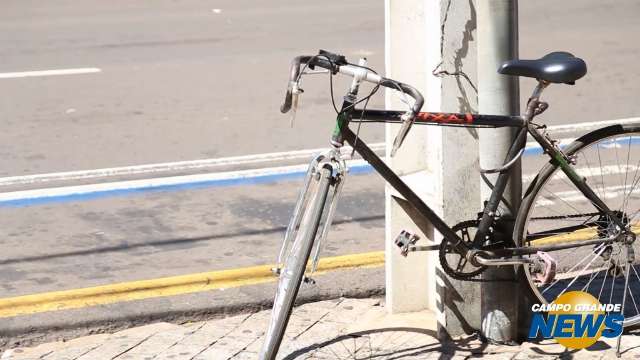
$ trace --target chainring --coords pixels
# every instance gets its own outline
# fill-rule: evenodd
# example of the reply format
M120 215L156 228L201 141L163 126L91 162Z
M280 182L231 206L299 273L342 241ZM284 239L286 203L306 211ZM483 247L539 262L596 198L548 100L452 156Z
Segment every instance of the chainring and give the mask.
M441 266L445 273L451 277L458 280L470 280L477 276L486 270L487 266L482 266L478 267L471 264L465 257L458 254L449 242L443 240L440 245L439 252L439 258ZM458 234L465 244L472 248L473 237L468 230L473 229L477 229L480 222L479 220L471 220L461 222L452 227L452 230Z

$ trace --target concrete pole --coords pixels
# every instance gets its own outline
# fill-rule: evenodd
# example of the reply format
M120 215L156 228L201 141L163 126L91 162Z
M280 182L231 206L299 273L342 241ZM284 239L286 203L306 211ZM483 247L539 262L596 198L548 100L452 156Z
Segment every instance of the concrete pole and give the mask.
M411 0L401 1L385 0L385 50L386 76L410 84L418 89L426 99L424 108L439 109L440 97L440 79L430 79L428 70L438 58L431 55L439 51L439 4L422 0ZM392 188L386 186L385 227L386 304L387 310L392 313L415 311L435 308L436 297L433 263L438 260L431 253L416 253L406 258L400 255L393 241L402 229L418 234L423 240L432 243L433 236L427 224L416 225L406 213ZM428 204L433 205L434 192L439 182L439 178L430 178L433 174L428 171L430 161L426 155L428 140L432 136L425 127L414 126L399 151L394 158L387 157L388 163L413 189ZM386 107L390 109L402 109L406 107L398 97L386 91ZM393 140L400 126L388 124L386 129L387 155L389 155Z
M426 100L423 111L472 112L477 111L475 30L476 18L475 5L470 1L434 0L385 0L385 28L386 76L411 84L422 92ZM471 333L480 328L479 283L461 282L448 278L439 266L437 253L413 253L404 259L392 241L402 229L419 234L423 245L437 244L443 239L431 225L418 222L404 203L391 188L387 186L386 207L386 306L391 313L427 310L433 311L438 321L439 335L443 337ZM477 134L474 130L414 125L396 156L386 160L390 165L417 194L450 225L466 220L475 219L480 208L480 185L477 180L478 168ZM387 109L407 108L390 90L386 100ZM389 151L399 126L388 124L386 136Z
M477 22L478 32L478 92L479 112L486 114L508 115L519 114L519 90L517 78L498 74L497 70L502 62L518 57L518 0L479 0L478 5L478 18ZM510 267L489 268L483 279L492 281L483 283L481 290L482 333L488 339L500 342L508 342L517 340L518 315L518 300L513 297L520 294L516 280L514 269ZM503 165L509 148L515 136L515 129L505 128L503 129L481 129L479 133L480 147L480 167L486 169L496 168ZM513 216L521 198L521 168L519 163L510 170L510 181L505 193L499 212L504 216ZM492 189L487 183L494 184L498 174L491 174L482 181L482 199L488 199Z

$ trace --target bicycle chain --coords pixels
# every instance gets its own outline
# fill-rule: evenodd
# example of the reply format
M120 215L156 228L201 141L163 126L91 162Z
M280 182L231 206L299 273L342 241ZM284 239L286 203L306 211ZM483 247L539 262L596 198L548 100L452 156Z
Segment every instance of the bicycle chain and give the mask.
M593 213L578 214L568 215L558 215L554 216L538 217L533 217L529 220L546 220L565 219L583 217L591 217L600 215L600 213L599 212L595 212Z

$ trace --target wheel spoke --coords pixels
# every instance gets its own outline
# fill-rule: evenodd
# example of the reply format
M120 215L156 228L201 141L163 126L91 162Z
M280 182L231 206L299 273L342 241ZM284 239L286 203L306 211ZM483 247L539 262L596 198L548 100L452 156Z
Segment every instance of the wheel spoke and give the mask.
M586 257L585 257L566 272L570 273L584 262L590 258ZM560 281L564 279L558 278L548 287L542 292L543 294ZM594 259L601 254L605 247L601 247L603 248L599 250L599 252L594 255L592 260L587 264L587 266L591 264ZM570 286L573 282L569 285Z
M625 210L626 190L628 174L628 167L630 155L630 148L631 138L629 135L628 140L628 146L627 157L625 167L625 177L623 183L624 187L625 187L623 191L623 200L621 205L619 209L620 211L624 211Z
M591 264L603 253L606 248L606 246L602 246L600 250L593 257L589 262L576 277L574 277L572 281L565 287L561 293L561 294L571 287L571 285L583 275Z
M607 202L606 201L606 192L604 179L602 163L600 151L600 146L599 142L596 146L598 154L598 158L600 167L601 181L604 196L603 197L603 201Z
M612 283L609 300L609 303L612 303L613 296L616 280L616 279L618 276L618 267L620 263L620 252L619 251L617 256L618 262L613 265L617 267L613 269L614 273L613 275L612 273Z
M549 284L540 284L532 274L533 268L526 267L527 277L534 292L541 302L547 303L552 301L560 294L574 290L580 290L590 293L602 303L621 303L625 298L625 325L638 323L640 319L640 272L635 263L628 263L626 245L616 240L596 247L578 247L561 250L551 253L557 263L556 276ZM611 238L618 233L614 219L602 215L601 209L579 191L557 165L551 163L538 174L532 188L535 192L532 199L525 203L529 207L518 225L524 233L517 238L519 244L530 247L561 242ZM626 228L640 235L640 160L636 153L636 139L640 138L640 133L620 128L607 130L597 135L586 135L579 147L567 151L566 155L574 158L579 166L575 170L587 183L606 206L615 211L615 216L623 221ZM632 245L639 255L640 243Z
M600 302L601 296L604 289L604 287L606 283L606 279L609 272L609 269L612 264L612 257L609 257L607 268L605 271L605 275L603 281L602 280L602 285L597 297L599 302Z
M640 314L638 307L632 292L631 289L630 285L627 289L628 290L632 300L634 307L636 311L636 315ZM627 265L630 266L633 270L633 266L631 265ZM625 309L623 309L622 308L623 314Z
M604 270L605 271L607 270L610 263L610 259L601 269L597 271L592 273L592 275L587 283L581 290L583 291L588 290L592 281L596 278L597 278L597 275Z
M592 171L591 170L591 166L588 160L588 156L583 156L584 159L587 164L587 169L589 170L590 176L590 177L594 177L594 175ZM603 198L604 196L603 190L604 191L603 187L600 188L596 187L596 190L598 190L600 197ZM601 174L604 172L600 171L600 175ZM604 187L604 184L603 185Z

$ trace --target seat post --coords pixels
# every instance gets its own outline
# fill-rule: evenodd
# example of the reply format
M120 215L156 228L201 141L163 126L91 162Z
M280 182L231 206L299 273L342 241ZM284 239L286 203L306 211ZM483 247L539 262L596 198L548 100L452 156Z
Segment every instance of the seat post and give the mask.
M543 91L551 84L547 81L542 80L538 80L538 83L529 99L528 98L526 113L525 111L524 119L529 123L535 116L539 114L547 108L548 104L539 101ZM543 109L539 108L541 104L545 104Z

